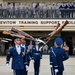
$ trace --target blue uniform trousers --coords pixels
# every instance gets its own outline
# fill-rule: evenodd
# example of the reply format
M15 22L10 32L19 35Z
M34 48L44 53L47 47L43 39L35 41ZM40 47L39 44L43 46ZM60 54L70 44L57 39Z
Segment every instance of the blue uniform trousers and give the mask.
M23 75L23 70L15 70L16 75Z
M63 75L63 72L58 72L57 75Z
M26 68L24 67L23 71L23 75L27 75L25 74L26 72Z
M39 71L40 63L40 59L38 60L34 60L34 75L39 75Z

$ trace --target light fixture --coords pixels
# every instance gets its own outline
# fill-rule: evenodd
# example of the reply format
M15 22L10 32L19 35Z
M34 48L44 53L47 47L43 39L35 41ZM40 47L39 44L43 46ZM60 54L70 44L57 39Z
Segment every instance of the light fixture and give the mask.
M20 26L21 29L25 28L23 27L25 26Z

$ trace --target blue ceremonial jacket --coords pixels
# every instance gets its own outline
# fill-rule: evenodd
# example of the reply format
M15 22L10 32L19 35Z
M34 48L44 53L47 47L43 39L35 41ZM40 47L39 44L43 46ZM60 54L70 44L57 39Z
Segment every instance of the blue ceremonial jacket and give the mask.
M52 46L54 47L50 48L50 65L54 66L53 67L53 69L58 69L59 71L60 72L64 70L64 66L63 61L67 60L69 58L68 54L63 48L59 47ZM52 50L53 48L53 52Z
M38 60L42 59L42 50L39 50L40 46L38 46L38 52L36 49L36 45L32 47L32 56L33 60Z
M17 47L14 47L10 49L7 55L6 59L6 63L9 63L11 56L12 58L12 69L19 70L17 69L21 70L19 69L24 69L23 56L24 56L23 51L24 53L24 48L21 47L21 53L19 54L17 53L16 48ZM26 60L26 59L25 58L25 60Z

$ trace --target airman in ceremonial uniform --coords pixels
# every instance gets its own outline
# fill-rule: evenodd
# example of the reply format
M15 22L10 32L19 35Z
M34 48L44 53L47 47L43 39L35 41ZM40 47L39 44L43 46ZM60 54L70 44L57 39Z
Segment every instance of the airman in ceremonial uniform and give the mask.
M40 59L42 59L42 49L41 51L42 47L38 45L40 43L37 41L35 41L35 44L32 48L32 58L34 65L34 75L39 75L40 63Z
M56 45L50 48L50 60L51 74L54 75L63 75L64 68L63 61L67 60L69 57L66 51L64 50L66 49L61 48L62 43L63 45L63 40L59 37L58 36L55 40L54 45Z
M19 38L16 38L14 41L15 46L11 48L10 49L7 55L6 60L6 64L8 67L10 60L11 56L12 58L12 69L15 71L15 75L23 75L24 64L23 59L24 61L23 56L25 55L24 52L24 47L23 49L20 45L21 41Z
M24 70L23 73L24 71L23 75L27 75L28 74L28 70L31 58L31 55L29 49L28 51L28 46L26 46L26 43L25 39L21 39L21 47L25 48L24 49L24 53L25 53L24 59L26 59L27 60L25 64L24 63L25 68L24 66Z

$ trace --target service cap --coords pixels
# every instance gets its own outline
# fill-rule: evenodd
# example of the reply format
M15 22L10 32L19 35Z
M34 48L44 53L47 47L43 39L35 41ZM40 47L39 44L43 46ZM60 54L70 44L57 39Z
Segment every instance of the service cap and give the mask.
M19 38L15 38L14 41L18 41L17 40L21 41L21 39Z
M63 40L59 37L58 36L55 40L56 44L58 45L62 45L63 44Z

